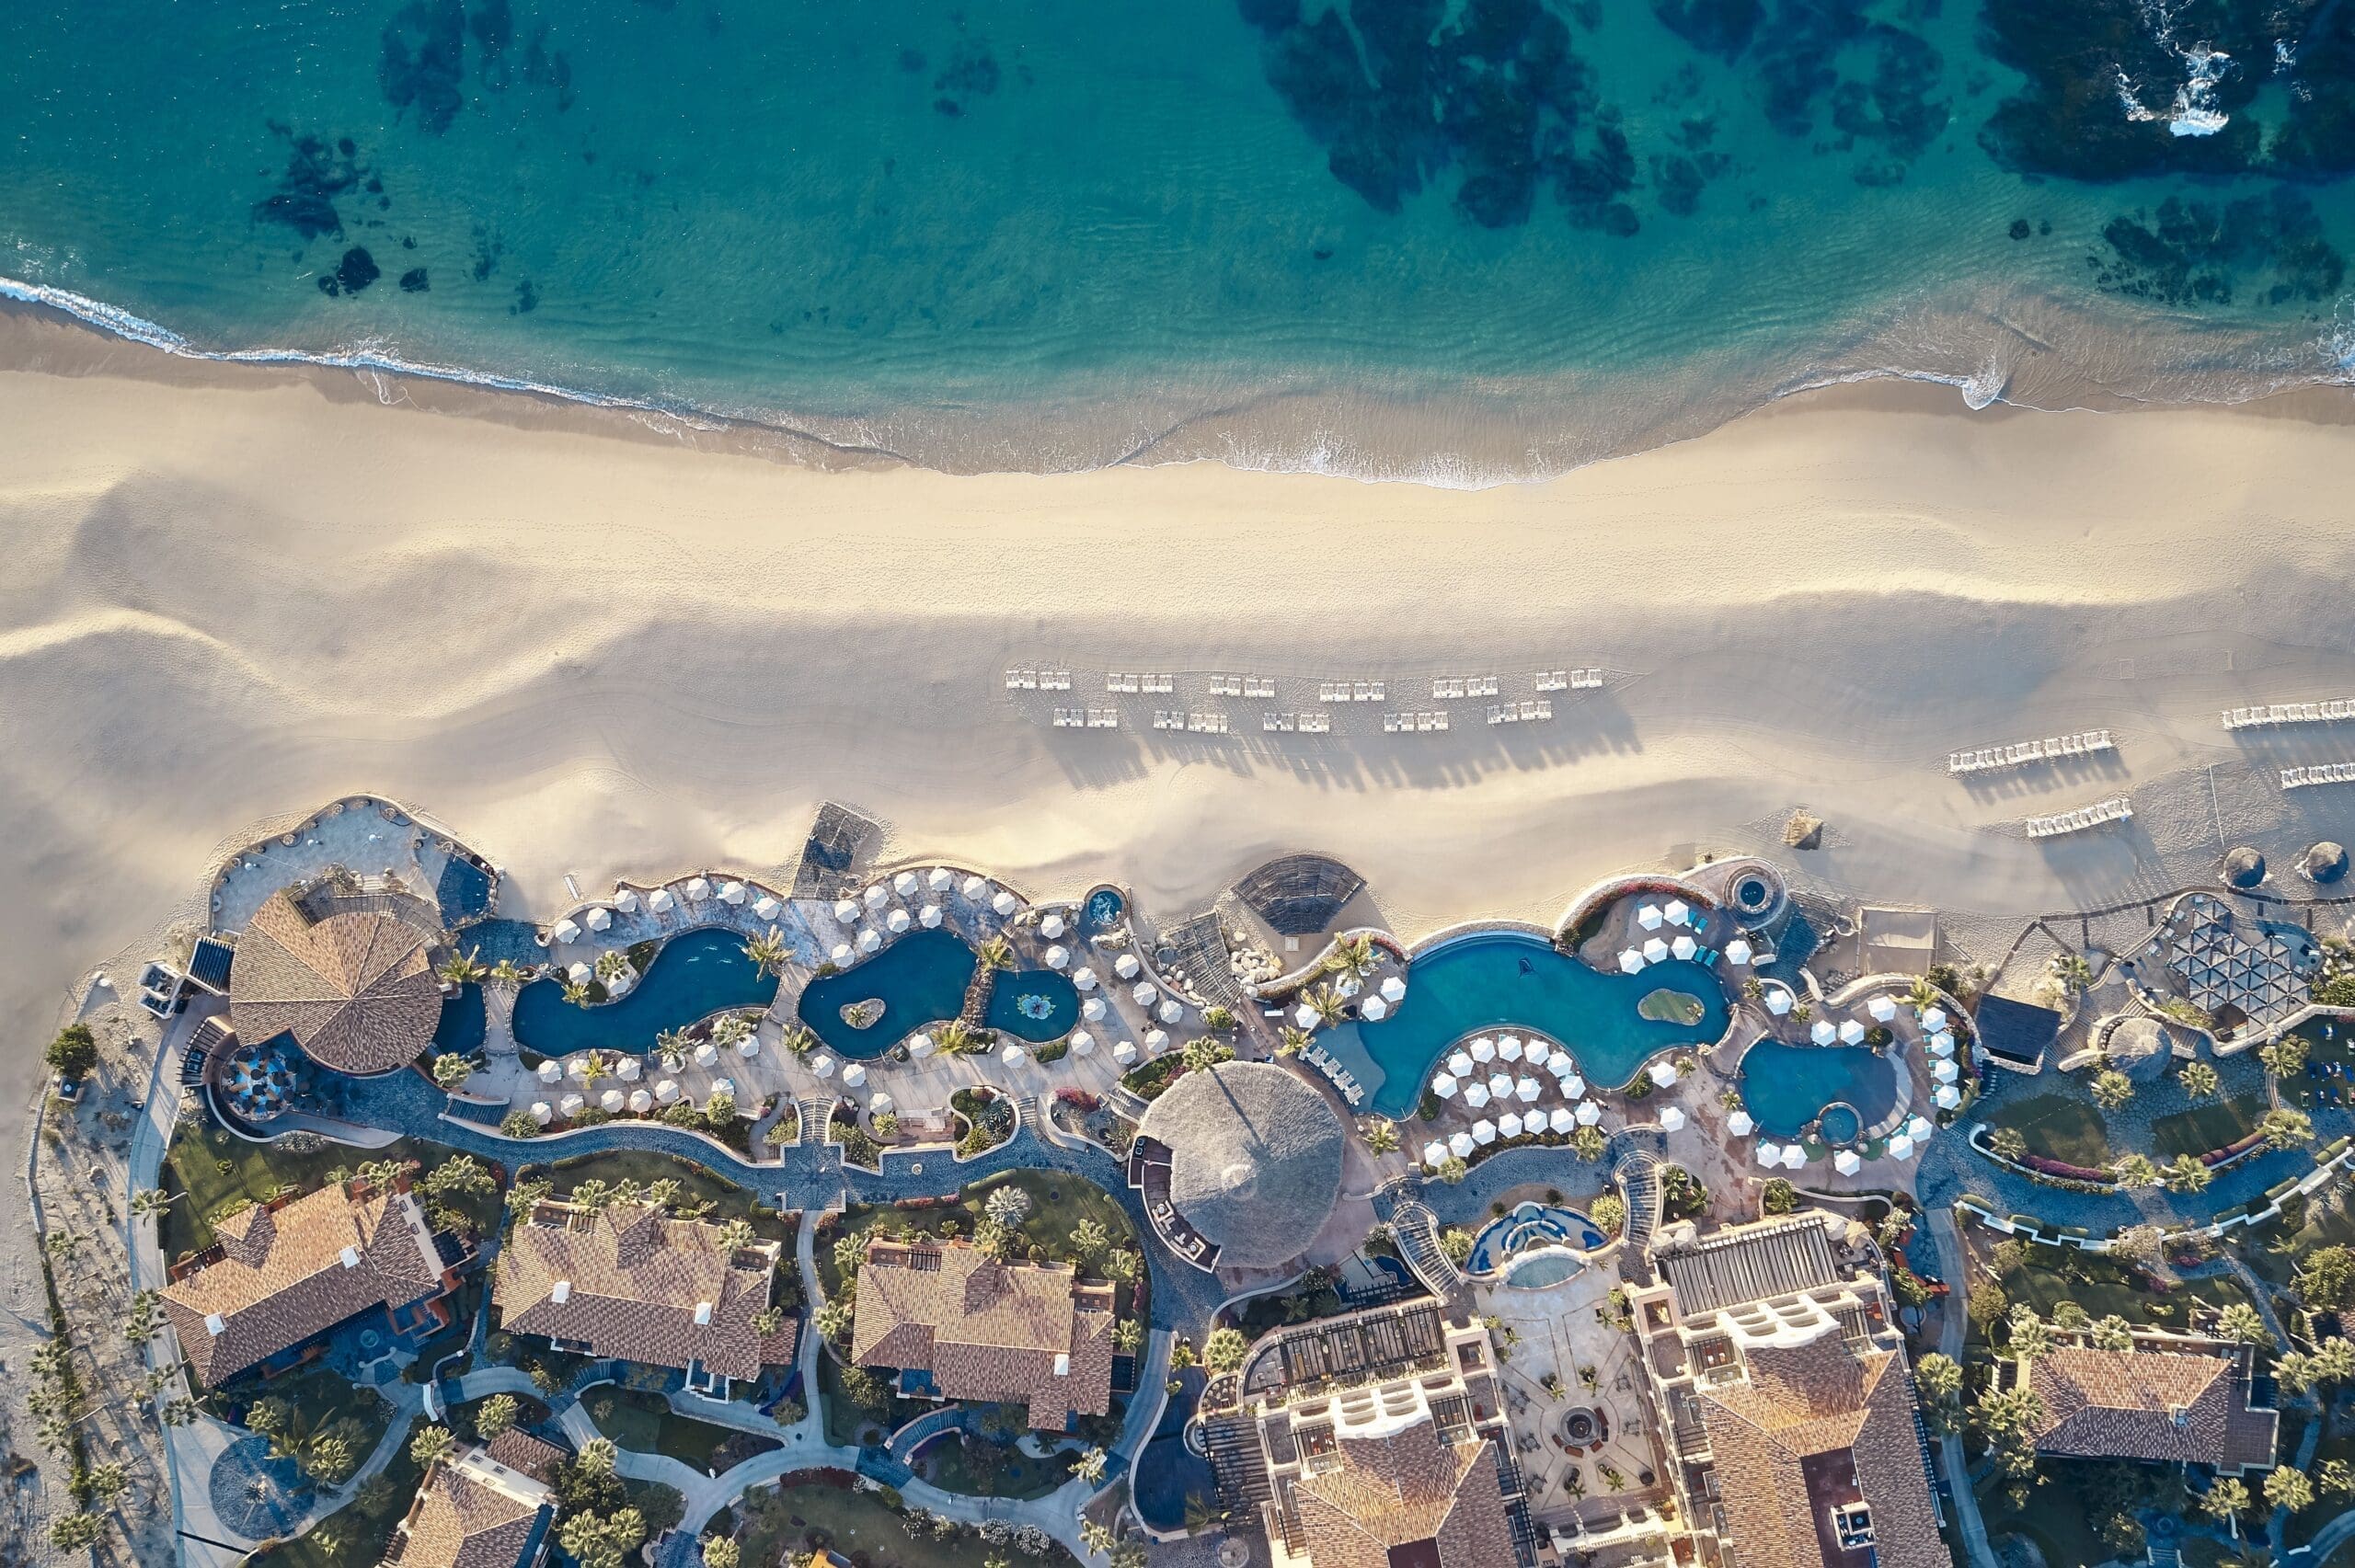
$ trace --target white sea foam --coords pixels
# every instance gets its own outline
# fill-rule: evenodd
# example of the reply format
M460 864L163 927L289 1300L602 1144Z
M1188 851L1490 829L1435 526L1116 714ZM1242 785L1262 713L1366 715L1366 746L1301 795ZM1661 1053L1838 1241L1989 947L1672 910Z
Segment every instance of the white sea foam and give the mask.
M2187 77L2177 88L2167 110L2153 111L2142 102L2139 87L2121 68L2116 74L2117 90L2125 117L2133 123L2165 120L2172 134L2180 137L2202 137L2214 134L2229 123L2230 117L2218 107L2216 86L2234 64L2232 56L2203 42L2185 48L2175 40L2173 11L2154 0L2140 8L2155 41L2186 63ZM2277 43L2277 61L2287 63Z

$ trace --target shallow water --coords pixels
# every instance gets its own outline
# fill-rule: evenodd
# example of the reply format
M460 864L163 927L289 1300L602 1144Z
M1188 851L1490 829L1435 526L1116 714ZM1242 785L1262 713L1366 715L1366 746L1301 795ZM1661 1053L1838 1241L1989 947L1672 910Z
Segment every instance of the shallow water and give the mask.
M537 979L518 990L511 1026L518 1043L546 1057L567 1056L592 1048L634 1054L649 1051L662 1032L689 1025L723 1010L765 1008L774 999L779 980L760 973L740 935L711 927L684 933L664 944L634 990L615 1001L579 1007L564 1000L562 982L551 978Z
M355 355L762 419L948 467L1069 468L1140 454L1475 481L1543 471L1695 429L1800 384L1892 371L2046 404L2096 397L2228 397L2342 374L2343 253L2355 244L2355 13L2315 0L2211 0L2180 22L2155 0L1191 0L1149 8L1053 0L966 7L890 0L852 6L676 0L229 0L161 7L128 0L31 0L0 12L0 271L61 302L102 302L205 350Z
M1879 1123L1896 1105L1898 1063L1861 1047L1798 1045L1766 1038L1753 1045L1742 1055L1740 1090L1744 1104L1763 1134L1776 1138L1794 1139L1828 1106L1845 1104L1867 1126Z

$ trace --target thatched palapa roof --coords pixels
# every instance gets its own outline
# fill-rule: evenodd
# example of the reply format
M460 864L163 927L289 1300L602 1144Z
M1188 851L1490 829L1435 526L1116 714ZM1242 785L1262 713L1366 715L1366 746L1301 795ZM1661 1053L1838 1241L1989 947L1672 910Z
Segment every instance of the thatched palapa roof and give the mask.
M1344 1128L1325 1099L1292 1073L1273 1065L1233 1062L1184 1074L1150 1108L1139 1131L1171 1150L1170 1201L1193 1229L1219 1247L1221 1264L1271 1268L1304 1253L1337 1205L1342 1169Z

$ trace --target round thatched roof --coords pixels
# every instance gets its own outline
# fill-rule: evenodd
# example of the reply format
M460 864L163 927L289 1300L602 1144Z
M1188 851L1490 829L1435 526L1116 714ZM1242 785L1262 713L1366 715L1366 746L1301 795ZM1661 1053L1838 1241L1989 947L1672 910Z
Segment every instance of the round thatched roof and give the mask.
M2132 1016L2120 1021L2110 1032L2104 1048L2113 1066L2136 1079L2154 1079L2171 1058L2172 1040L2167 1030L2156 1020L2147 1016Z
M1189 1225L1220 1248L1220 1264L1269 1268L1292 1261L1306 1250L1337 1205L1342 1169L1344 1129L1325 1098L1290 1072L1273 1065L1236 1062L1186 1073L1151 1105L1139 1131L1172 1150L1171 1203Z
M2233 887L2245 888L2256 887L2265 879L2266 864L2261 854L2251 847L2242 846L2232 850L2223 857L2223 876Z
M2344 876L2348 867L2348 853L2339 843L2325 841L2311 846L2303 858L2303 869L2309 879L2317 883L2336 882Z
M410 1063L429 1046L440 1019L442 995L429 956L440 936L389 912L375 910L338 913L315 922L282 890L258 910L238 942L231 977L231 1022L240 1039L258 1044L284 1034L318 1064L353 1076L381 1073Z

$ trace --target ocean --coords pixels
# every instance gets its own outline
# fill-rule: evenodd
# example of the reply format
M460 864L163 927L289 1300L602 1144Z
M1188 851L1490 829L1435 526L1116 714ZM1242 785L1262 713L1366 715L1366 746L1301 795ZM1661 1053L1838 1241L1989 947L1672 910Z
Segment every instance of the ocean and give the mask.
M1884 374L1948 383L1973 404L2223 400L2354 377L2355 7L2312 0L979 0L961 6L897 0L16 0L0 27L0 287L188 352L378 364L772 425L950 470L1051 470L1188 458L1471 485L1525 477L1694 433L1797 388Z

